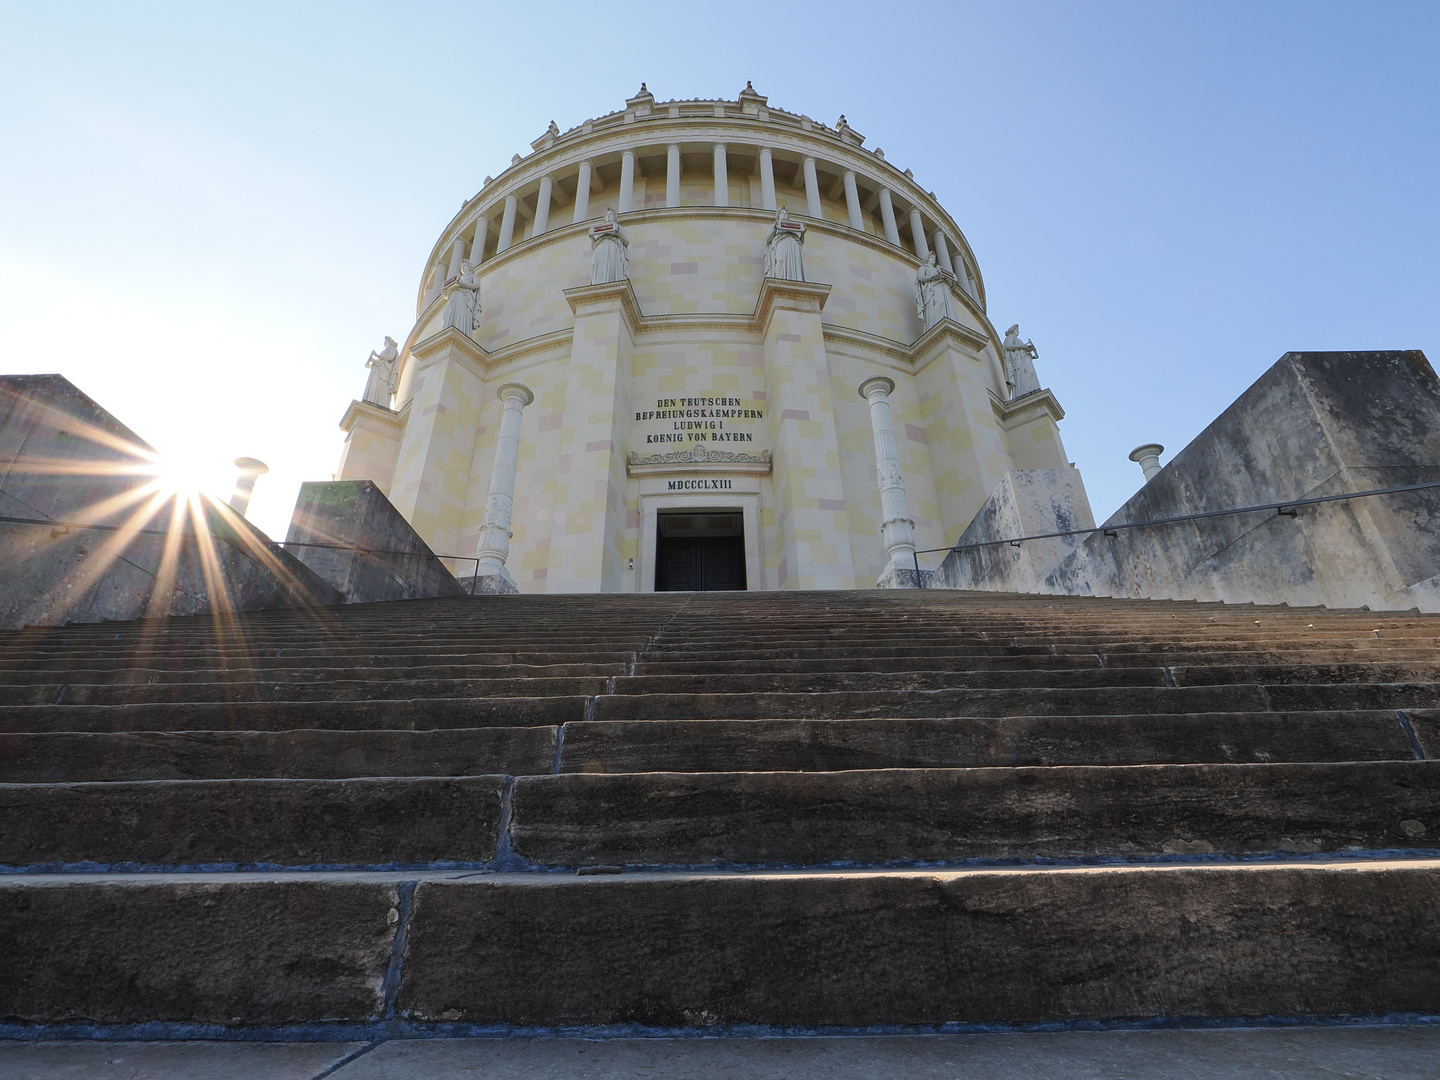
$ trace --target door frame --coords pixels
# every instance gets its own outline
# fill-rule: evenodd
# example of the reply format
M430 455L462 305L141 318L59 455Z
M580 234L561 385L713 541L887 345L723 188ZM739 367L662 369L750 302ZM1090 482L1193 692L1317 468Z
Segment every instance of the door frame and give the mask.
M762 557L759 526L759 495L733 492L716 493L711 499L695 492L640 495L641 535L636 570L636 591L653 592L655 587L658 517L660 512L684 511L701 512L741 512L743 521L747 591L763 591L763 581L761 577Z

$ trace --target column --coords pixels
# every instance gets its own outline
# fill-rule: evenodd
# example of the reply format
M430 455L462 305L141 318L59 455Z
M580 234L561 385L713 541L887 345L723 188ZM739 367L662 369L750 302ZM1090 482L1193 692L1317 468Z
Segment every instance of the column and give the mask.
M240 470L235 487L229 502L232 509L242 517L246 515L256 481L259 476L269 472L269 468L265 463L255 458L243 457L235 459L234 465Z
M548 221L553 191L553 178L549 174L541 177L532 237L541 235L548 231Z
M921 213L917 207L911 206L909 213L909 219L916 253L922 261L926 260L930 253L926 239Z
M1164 446L1158 443L1139 446L1128 455L1130 460L1139 464L1142 469L1146 484L1154 476L1163 470L1159 462L1159 455L1164 452Z
M589 219L589 201L593 167L588 159L580 163L576 189L573 222L579 223Z
M910 517L888 399L895 385L891 379L877 375L862 382L858 388L860 396L869 402L881 498L882 516L881 537L891 561L893 584L898 586L905 579L903 571L914 573L913 555L916 549L913 521ZM915 580L913 588L921 584Z
M937 257L937 265L953 274L954 270L948 248L948 242L942 230L937 229L932 236L933 247Z
M714 160L714 205L718 207L729 207L728 172L726 154L726 143L716 143L713 148Z
M483 215L476 220L470 259L473 267L478 267L483 259L488 236L489 218Z
M461 263L464 259L465 249L464 240L457 235L452 245L449 262L447 280L459 276Z
M522 409L533 401L533 393L522 383L509 383L499 387L498 394L503 403L503 410L478 551L479 561L477 576L496 576L509 583L513 591L514 585L505 569L505 561L508 556Z
M425 306L431 304L440 294L443 290L446 278L444 263L438 263L433 266L429 289L426 294Z
M858 192L855 173L848 169L844 171L843 178L850 228L863 231L864 223Z
M891 193L888 188L882 187L879 192L879 201L886 240L896 246L900 246L900 240L893 206Z
M670 144L667 148L667 172L666 207L678 207L680 203L681 163L681 152L678 144Z
M768 148L761 148L759 152L762 202L762 209L774 212L777 208L774 177L772 151Z
M625 149L622 155L622 169L618 202L618 213L627 213L633 210L633 195L636 158L633 150Z
M497 243L497 254L506 251L512 245L518 204L517 196L509 195L505 200L503 215Z
M810 217L818 219L823 217L814 157L805 156L803 160L803 170L807 204L807 212Z

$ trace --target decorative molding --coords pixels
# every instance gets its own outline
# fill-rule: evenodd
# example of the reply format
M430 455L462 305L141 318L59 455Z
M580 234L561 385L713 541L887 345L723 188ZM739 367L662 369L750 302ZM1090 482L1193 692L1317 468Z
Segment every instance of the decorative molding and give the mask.
M595 284L562 290L573 314L579 316L581 307L593 306L610 301L618 301L632 329L638 329L645 320L629 278L620 281Z
M770 450L752 452L709 449L704 443L698 443L687 449L646 455L634 450L630 451L627 469L630 475L639 476L666 473L690 473L701 471L712 473L769 474L773 467ZM696 466L704 466L703 470L697 470Z
M992 408L1002 427L1008 430L1033 420L1038 412L1048 413L1052 420L1057 423L1064 419L1065 413L1050 389L1045 388L1028 393L1017 400L1003 401L993 390L989 391Z
M788 301L800 309L822 312L833 287L828 284L797 281L767 277L762 279L760 290L751 320L753 328L763 334L778 303Z
M352 400L340 422L340 429L348 436L356 426L365 427L391 438L399 439L407 421L410 404L409 400L397 411L359 400Z

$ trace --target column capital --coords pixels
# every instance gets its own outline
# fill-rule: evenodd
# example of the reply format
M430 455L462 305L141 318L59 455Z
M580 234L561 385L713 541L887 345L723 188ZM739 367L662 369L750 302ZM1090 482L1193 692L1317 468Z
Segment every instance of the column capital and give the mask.
M811 155L804 155L802 159L802 164L816 165L816 159Z
M497 396L508 405L513 402L518 401L520 407L525 407L532 403L534 399L533 392L522 383L514 382L502 385L497 391Z
M854 169L846 167L844 168L842 176L845 177L856 178L858 175Z
M679 151L681 149L680 144L675 142L667 143L667 153L671 150Z
M890 378L883 376L873 376L863 381L858 388L860 398L874 401L874 397L888 398L889 394L893 392L896 384Z
M718 149L723 150L727 148L727 143L723 141L717 141L712 144L714 149Z

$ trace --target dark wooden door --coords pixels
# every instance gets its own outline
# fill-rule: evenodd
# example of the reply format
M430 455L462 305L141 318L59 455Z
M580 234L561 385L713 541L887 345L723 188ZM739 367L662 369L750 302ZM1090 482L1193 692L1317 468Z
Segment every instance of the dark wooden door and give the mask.
M657 544L656 591L742 591L747 588L743 537L661 537Z

